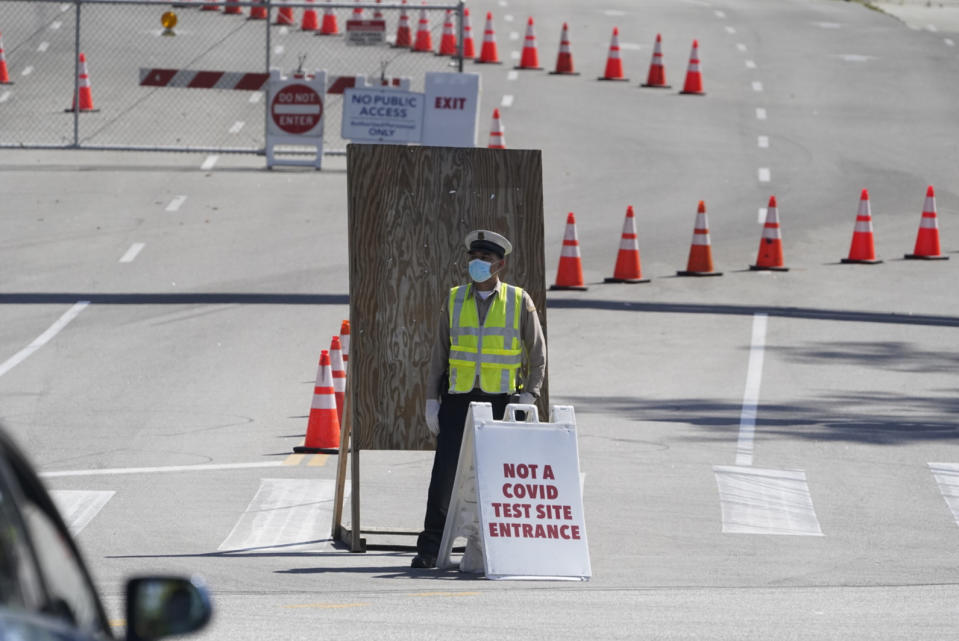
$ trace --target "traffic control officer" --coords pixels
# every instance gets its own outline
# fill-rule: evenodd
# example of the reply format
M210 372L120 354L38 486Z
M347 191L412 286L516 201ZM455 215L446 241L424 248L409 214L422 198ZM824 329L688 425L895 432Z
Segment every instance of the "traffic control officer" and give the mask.
M467 235L465 242L468 252L471 283L452 288L444 304L433 347L430 371L427 383L426 418L430 431L437 439L423 530L417 539L417 554L411 563L413 568L435 568L453 486L466 417L471 402L491 402L494 418L501 420L508 402L533 404L538 398L545 374L546 348L544 336L535 305L528 293L518 287L501 282L498 276L506 267L506 258L512 251L512 244L503 235L487 230L476 230Z

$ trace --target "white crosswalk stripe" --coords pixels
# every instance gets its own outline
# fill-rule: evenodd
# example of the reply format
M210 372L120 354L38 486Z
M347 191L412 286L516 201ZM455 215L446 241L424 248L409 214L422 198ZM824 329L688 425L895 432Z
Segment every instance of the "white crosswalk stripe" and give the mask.
M959 526L959 464L955 463L929 463L928 465L937 483L943 497L952 514L955 521Z
M50 494L71 532L75 536L81 532L96 516L116 492L112 491L57 490L52 490Z
M736 466L713 466L720 496L724 533L738 533L817 536L823 535L812 501L804 472L797 470L775 470Z
M331 549L330 539L335 487L334 481L321 479L261 479L259 489L227 538L219 546L218 551L310 551Z

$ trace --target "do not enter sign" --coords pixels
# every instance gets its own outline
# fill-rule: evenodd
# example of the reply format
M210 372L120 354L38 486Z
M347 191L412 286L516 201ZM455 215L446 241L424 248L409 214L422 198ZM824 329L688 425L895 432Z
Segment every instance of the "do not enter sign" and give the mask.
M271 117L276 126L285 133L296 135L306 134L315 128L321 121L323 113L323 103L321 97L315 89L305 84L293 84L284 87L275 93L271 106Z

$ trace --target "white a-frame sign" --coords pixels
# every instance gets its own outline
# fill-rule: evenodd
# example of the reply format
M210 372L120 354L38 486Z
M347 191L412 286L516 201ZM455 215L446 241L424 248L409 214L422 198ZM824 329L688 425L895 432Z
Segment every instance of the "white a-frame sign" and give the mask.
M572 406L552 406L550 423L539 423L535 405L508 405L503 421L493 420L491 404L472 403L467 416L456 476L437 564L441 569L454 566L451 556L454 539L467 537L467 548L460 565L460 570L485 574L489 579L588 580L591 572L582 498L575 418ZM517 411L526 411L527 421L516 421Z

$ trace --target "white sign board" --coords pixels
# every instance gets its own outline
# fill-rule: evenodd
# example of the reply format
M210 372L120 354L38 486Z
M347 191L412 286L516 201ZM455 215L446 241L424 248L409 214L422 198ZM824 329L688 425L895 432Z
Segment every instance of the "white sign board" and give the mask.
M493 579L549 579L588 580L591 572L580 481L577 438L572 406L554 406L550 423L515 421L509 406L505 421L492 420L490 405L473 403L468 416L458 468L438 562L439 567L449 567L453 539L458 536L480 537L486 577Z
M364 20L351 20L346 20L346 44L352 46L377 46L386 44L386 21L382 19Z
M477 119L480 84L480 75L475 73L426 72L425 77L425 102L424 125L422 144L432 146L476 147Z
M363 89L354 88L345 90L341 130L341 134L344 139L356 141L395 143L419 142L422 137L424 94L411 92L375 88Z
M268 86L266 144L267 166L285 165L321 167L323 142L326 82L326 71L320 70L306 77L283 77L279 70L272 69ZM315 151L315 157L311 160L288 158L282 159L277 156L279 146L288 147L308 147Z

